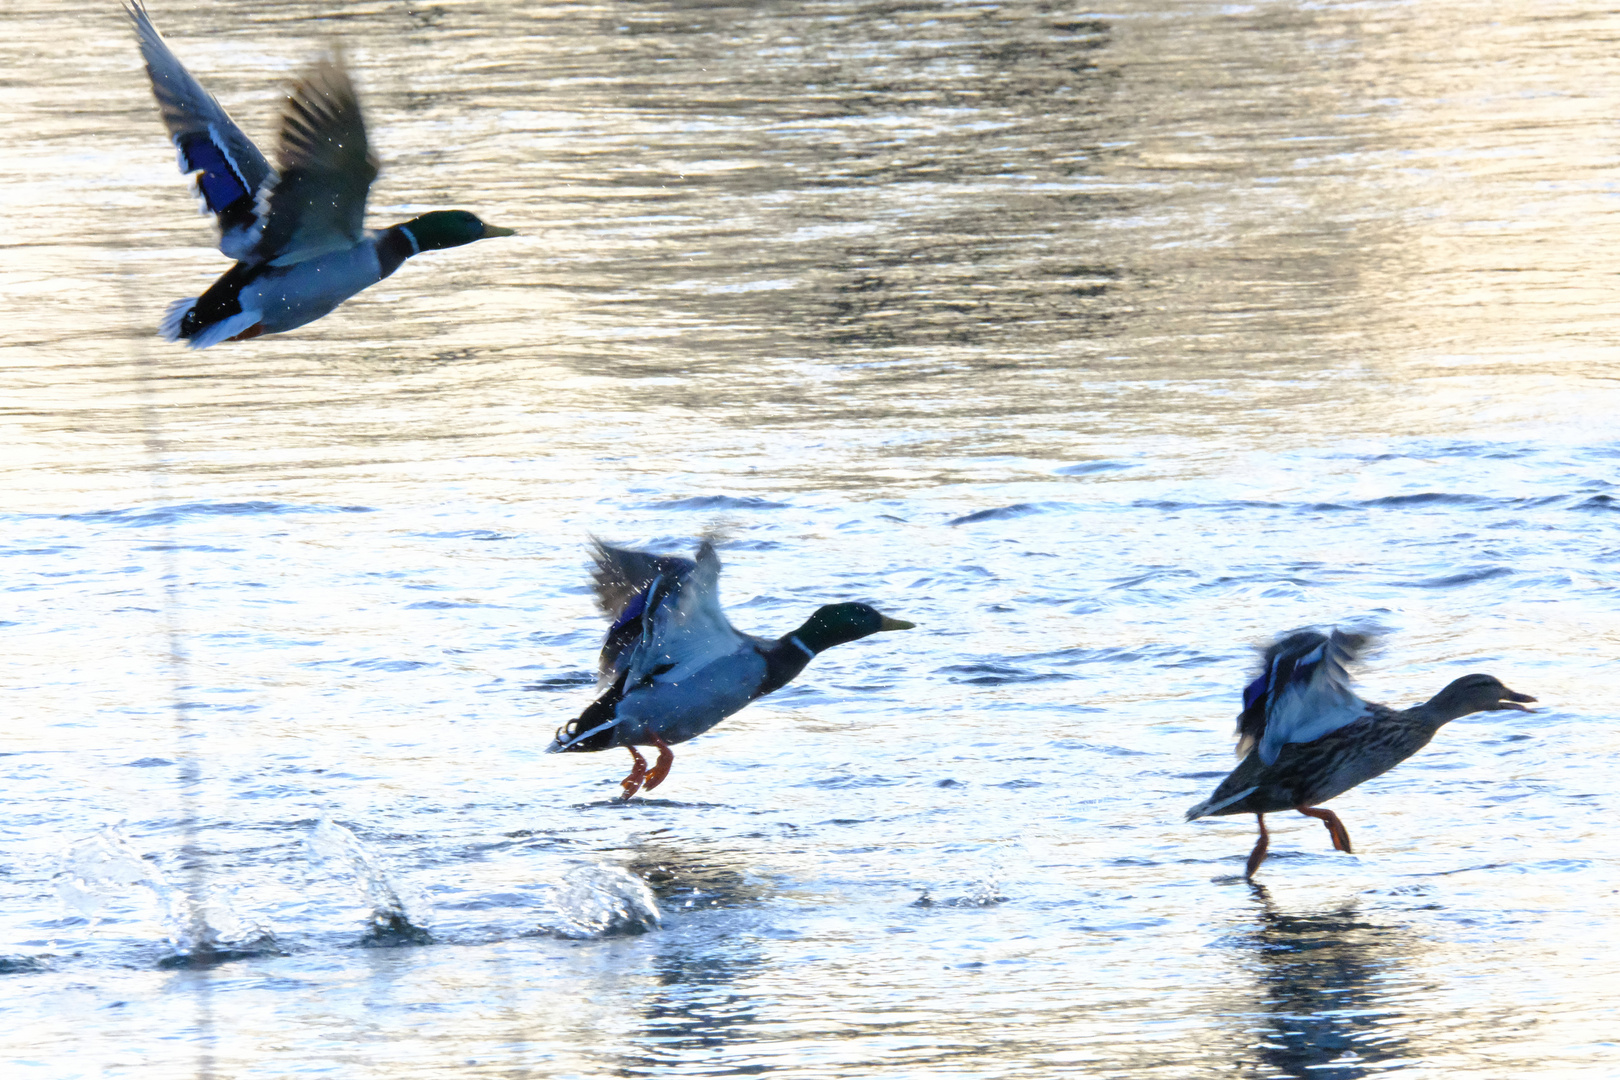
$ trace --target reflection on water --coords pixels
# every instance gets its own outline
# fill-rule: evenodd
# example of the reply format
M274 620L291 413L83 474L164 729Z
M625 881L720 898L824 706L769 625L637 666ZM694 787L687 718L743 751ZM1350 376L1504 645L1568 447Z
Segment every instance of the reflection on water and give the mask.
M646 882L664 905L679 910L737 906L761 903L769 898L771 890L750 868L745 856L740 853L716 849L676 835L671 828L657 828L639 836L628 850L629 858L626 869Z
M1111 9L991 0L378 4L153 0L157 25L252 136L273 131L277 83L342 36L382 162L374 221L457 204L522 231L498 249L432 253L298 333L192 354L155 341L157 314L223 269L184 190L118 5L17 0L6 7L1 94L0 634L18 706L0 741L0 1057L35 1075L443 1077L657 1075L1272 1075L1613 1073L1620 887L1609 672L1615 652L1616 295L1604 266L1616 244L1614 15L1577 3L1136 1ZM827 600L868 600L920 624L906 641L841 649L689 746L659 799L609 806L620 767L541 754L548 733L584 707L603 628L587 592L587 536L681 550L706 529L723 533L724 599L742 629L778 633ZM1391 627L1366 696L1404 706L1469 670L1490 670L1549 704L1536 715L1469 717L1401 768L1344 796L1358 854L1328 852L1315 822L1281 823L1266 893L1234 885L1253 826L1180 820L1230 762L1227 734L1258 643L1285 627L1364 620ZM61 902L62 851L106 828L123 837L121 881L194 881L282 951L195 971L159 971L166 928L114 896L90 921ZM302 845L317 821L345 822L347 858L313 874ZM400 949L357 949L357 919L381 917Z
M696 941L672 941L662 944L654 960L652 974L658 988L645 996L641 1029L625 1041L635 1050L622 1057L619 1075L636 1076L667 1075L672 1067L687 1063L719 1062L731 1051L759 1041L752 1027L759 1021L758 1004L748 987L764 961L761 947L730 947L710 938Z
M1331 1067L1331 1075L1355 1077L1385 1072L1388 1063L1410 1058L1407 1031L1422 1018L1407 1015L1401 1005L1421 991L1409 985L1406 970L1422 943L1405 930L1367 920L1353 900L1332 911L1296 913L1280 909L1261 885L1252 885L1259 905L1254 928L1236 931L1228 944L1244 952L1244 975L1253 975L1253 988L1254 1006L1231 1017L1242 1025L1244 1041L1265 1071L1260 1075L1311 1076Z

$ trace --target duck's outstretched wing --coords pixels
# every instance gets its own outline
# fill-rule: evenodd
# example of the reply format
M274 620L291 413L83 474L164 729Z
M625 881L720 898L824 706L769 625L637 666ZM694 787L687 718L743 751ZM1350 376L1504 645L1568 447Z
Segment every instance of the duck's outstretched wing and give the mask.
M599 608L613 621L599 657L599 684L605 687L616 682L623 671L629 650L643 638L643 622L652 586L659 580L677 581L696 571L696 562L679 557L664 556L611 546L593 538L593 586Z
M617 623L625 616L626 608L636 601L658 576L683 577L695 571L697 564L692 560L676 556L664 556L613 546L592 538L593 586L598 605L605 615Z
M747 646L744 638L732 627L720 608L718 589L720 561L712 543L704 539L694 560L616 548L596 541L594 577L598 603L614 620L600 656L599 675L605 685L624 677L624 693L650 682L677 682L715 660Z
M1350 690L1347 667L1368 644L1368 636L1333 630L1329 636L1313 631L1300 631L1280 638L1264 651L1261 674L1244 691L1244 709L1237 720L1238 754L1240 759L1256 748L1263 763L1273 764L1285 743L1310 743L1368 713L1369 706Z
M141 0L131 0L125 10L133 23L162 119L176 148L181 173L193 176L196 193L214 216L219 233L218 249L232 259L245 260L258 241L259 220L256 201L259 190L272 175L269 164L257 147L245 136L217 102L184 67L152 24Z
M318 63L292 85L283 113L277 164L278 177L261 194L262 233L253 252L253 260L277 266L289 265L355 245L362 239L365 205L370 186L379 170L370 151L359 101L339 54Z

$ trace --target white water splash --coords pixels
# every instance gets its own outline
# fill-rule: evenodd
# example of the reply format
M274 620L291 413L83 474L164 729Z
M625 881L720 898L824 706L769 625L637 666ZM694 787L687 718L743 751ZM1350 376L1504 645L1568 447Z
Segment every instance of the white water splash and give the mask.
M558 923L548 929L560 936L574 938L591 938L627 934L639 934L658 927L662 918L654 893L641 879L620 868L593 864L576 867L566 875L556 897Z
M97 924L103 921L103 912L120 899L153 906L164 937L182 954L189 955L247 947L258 949L273 948L274 938L265 926L239 915L226 897L213 886L195 898L182 889L173 886L157 867L140 856L117 827L109 827L69 845L61 856L61 870L52 881L65 906Z
M333 866L351 875L358 897L369 909L368 921L374 930L397 931L402 921L420 930L431 926L433 911L425 895L386 867L380 858L349 830L323 816L306 841L307 854L312 864Z

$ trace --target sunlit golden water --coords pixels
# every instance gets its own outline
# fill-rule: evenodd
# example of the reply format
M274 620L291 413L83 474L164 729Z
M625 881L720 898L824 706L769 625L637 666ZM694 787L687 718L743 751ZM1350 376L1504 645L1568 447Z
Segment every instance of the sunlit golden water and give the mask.
M152 3L153 21L249 133L267 145L283 80L341 37L382 159L373 222L459 205L522 235L423 257L325 319L291 334L190 354L153 336L165 303L201 291L224 266L185 192L118 5L19 0L0 12L0 357L0 617L13 719L0 736L0 1056L7 1076L984 1076L1619 1075L1615 754L1617 378L1617 16L1572 3L894 4ZM741 628L779 634L827 599L867 599L921 627L829 651L796 683L683 748L658 799L611 808L622 755L542 756L550 732L585 704L601 628L583 584L586 537L679 549L710 528L723 534L724 594ZM1368 698L1409 705L1465 671L1489 670L1545 707L1459 720L1414 761L1338 800L1358 855L1334 854L1318 824L1279 817L1262 890L1238 881L1251 824L1180 821L1230 764L1228 729L1257 644L1285 628L1354 620L1389 630L1360 681ZM63 901L63 851L110 826L167 878L272 934L287 954L179 972L148 894L111 888L94 926ZM358 950L364 905L305 845L321 816L343 823L433 908L433 946ZM546 934L578 864L624 866L656 887L665 925L645 936L567 941Z

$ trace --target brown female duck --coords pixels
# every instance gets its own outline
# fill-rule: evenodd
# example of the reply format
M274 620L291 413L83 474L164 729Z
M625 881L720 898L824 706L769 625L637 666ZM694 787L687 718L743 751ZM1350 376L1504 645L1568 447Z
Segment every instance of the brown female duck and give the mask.
M1336 851L1352 852L1349 835L1339 817L1319 805L1394 767L1428 744L1439 728L1452 720L1481 711L1514 710L1532 712L1523 704L1537 700L1509 689L1493 676L1477 673L1458 678L1425 703L1401 710L1363 701L1349 689L1346 668L1368 641L1364 636L1334 631L1329 635L1304 630L1280 638L1265 651L1261 674L1246 688L1238 726L1240 763L1207 799L1188 810L1186 819L1254 812L1259 824L1259 837L1246 865L1245 878L1251 878L1267 855L1269 839L1263 815L1292 809L1325 822Z

